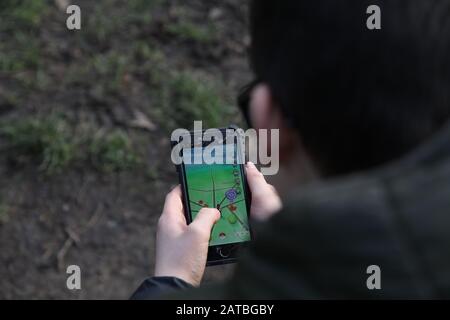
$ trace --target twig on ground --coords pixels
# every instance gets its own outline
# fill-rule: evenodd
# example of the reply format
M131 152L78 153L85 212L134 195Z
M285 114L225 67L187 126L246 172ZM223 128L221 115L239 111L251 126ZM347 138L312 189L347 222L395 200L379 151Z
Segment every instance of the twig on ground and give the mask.
M71 248L73 244L78 244L81 240L81 236L90 229L97 224L103 212L104 206L103 202L100 202L97 206L94 212L85 226L83 227L77 232L73 229L67 228L65 230L68 236L63 245L57 253L56 258L57 256L57 266L60 271L64 269L64 260L66 255Z

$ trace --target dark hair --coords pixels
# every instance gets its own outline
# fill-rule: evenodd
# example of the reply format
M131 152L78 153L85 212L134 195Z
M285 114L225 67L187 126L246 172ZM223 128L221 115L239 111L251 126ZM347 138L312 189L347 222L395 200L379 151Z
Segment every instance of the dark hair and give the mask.
M336 175L369 168L397 158L419 144L442 126L450 116L450 0L397 0L393 1L337 0L252 0L250 12L252 45L250 54L251 64L257 78L269 85L275 100L292 126L298 130L305 147L317 164L324 175ZM381 9L382 30L369 30L366 26L368 5L377 4Z

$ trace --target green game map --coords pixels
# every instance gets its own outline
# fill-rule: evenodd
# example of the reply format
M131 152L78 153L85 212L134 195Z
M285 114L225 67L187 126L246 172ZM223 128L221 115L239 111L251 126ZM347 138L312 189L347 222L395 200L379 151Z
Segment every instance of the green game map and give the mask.
M250 241L250 236L248 220L248 215L244 197L242 173L238 164L184 164L187 184L188 200L193 220L202 208L207 207L217 208L221 214L221 218L215 225L213 229L209 245L213 246ZM185 149L188 154L190 149Z

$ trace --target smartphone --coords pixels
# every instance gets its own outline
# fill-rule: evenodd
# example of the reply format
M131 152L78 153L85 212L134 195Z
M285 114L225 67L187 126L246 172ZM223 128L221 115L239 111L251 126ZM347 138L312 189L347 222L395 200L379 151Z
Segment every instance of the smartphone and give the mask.
M231 139L218 139L204 142L199 133L190 132L190 143L185 143L181 149L182 163L176 166L183 194L184 209L187 222L191 223L202 208L215 208L219 210L221 217L213 227L209 244L207 263L208 266L235 262L239 250L252 240L252 235L249 223L249 216L251 199L244 168L245 155L242 151L242 145L238 134ZM232 128L218 130L225 136ZM211 156L223 161L211 162Z

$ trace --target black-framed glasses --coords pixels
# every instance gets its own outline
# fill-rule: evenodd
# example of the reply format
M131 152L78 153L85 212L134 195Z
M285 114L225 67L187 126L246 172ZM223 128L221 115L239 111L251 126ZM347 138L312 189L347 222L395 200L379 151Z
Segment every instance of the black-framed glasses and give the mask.
M252 124L250 118L250 113L249 115L250 110L251 94L256 85L260 83L260 81L258 80L253 80L253 81L241 88L237 100L237 104L243 115L248 127L251 128Z

